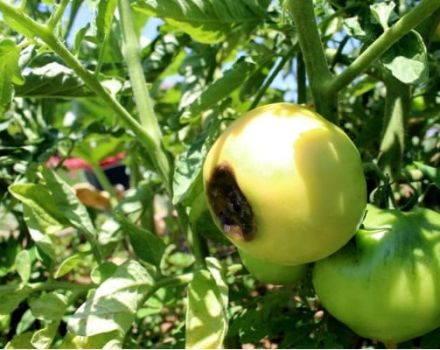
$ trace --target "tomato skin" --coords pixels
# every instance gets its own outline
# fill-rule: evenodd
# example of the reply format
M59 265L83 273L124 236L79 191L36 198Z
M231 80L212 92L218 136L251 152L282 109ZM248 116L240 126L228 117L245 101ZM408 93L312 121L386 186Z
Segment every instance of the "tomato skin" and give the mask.
M239 250L239 254L244 266L256 279L262 282L270 284L283 285L292 285L297 283L305 276L308 266L309 265L280 265L257 259L252 256Z
M363 216L366 204L366 185L361 161L358 150L343 131L311 110L290 103L277 103L260 107L247 113L230 125L217 140L210 150L205 160L203 172L205 191L211 212L217 225L240 250L264 261L285 265L298 265L315 261L331 254L343 246L354 234ZM220 206L234 205L234 203L218 204L214 198L224 189L222 197L235 191L234 198L242 198L238 210L247 211L245 231L236 228L234 219L223 213ZM238 191L232 185L225 189L223 183L217 187L212 185L217 177L226 183L235 180ZM245 208L244 200L251 208Z
M359 230L354 239L342 249L333 255L316 263L313 272L313 282L316 292L324 307L335 317L363 337L379 340L385 343L398 343L424 334L440 326L440 232L440 214L427 209L419 209L406 213L395 210L382 210L369 205L364 225L375 230Z

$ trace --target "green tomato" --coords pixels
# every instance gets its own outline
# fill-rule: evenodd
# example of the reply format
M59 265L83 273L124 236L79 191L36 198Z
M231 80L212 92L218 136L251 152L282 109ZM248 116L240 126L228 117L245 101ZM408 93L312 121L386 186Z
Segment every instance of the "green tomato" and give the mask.
M296 283L304 277L307 269L307 265L281 265L272 263L257 259L252 256L239 250L239 254L244 266L255 278L262 282L267 283L281 285L291 285Z
M313 283L317 294L325 308L335 317L363 337L380 340L385 343L398 343L424 334L440 326L440 214L427 209L419 209L405 213L395 210L382 210L369 205L364 223L368 230L359 230L353 240L337 253L316 263L313 272Z
M203 174L205 191L211 212L217 225L240 250L261 260L283 265L298 265L318 260L332 254L344 245L354 234L363 216L366 204L366 185L361 161L358 150L343 131L311 110L290 103L276 103L254 109L231 124L216 141L210 150L204 164Z

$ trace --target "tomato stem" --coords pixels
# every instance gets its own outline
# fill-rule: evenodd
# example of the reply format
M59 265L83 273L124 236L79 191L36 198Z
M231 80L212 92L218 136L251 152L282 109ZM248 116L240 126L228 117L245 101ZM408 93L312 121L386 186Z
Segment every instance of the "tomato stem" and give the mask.
M349 84L355 78L364 71L379 58L395 43L411 30L421 23L434 12L440 8L440 2L437 0L424 0L412 10L397 21L394 25L389 28L381 35L340 74L333 79L331 81L325 88L327 93L340 91Z
M69 0L62 0L60 4L56 6L56 8L48 23L48 26L52 31L55 27L60 21L69 2Z
M162 134L160 128L153 106L153 102L150 96L144 76L143 70L140 59L138 43L138 39L134 29L130 6L128 0L118 0L118 7L121 19L121 25L123 33L123 52L127 65L134 96L140 117L140 122L151 140L154 144L155 156L153 159L160 170L166 183L167 188L171 195L171 182L172 176L170 163L162 144Z
M391 76L387 76L384 80L386 88L385 113L383 131L378 160L378 164L385 174L388 174L393 182L399 179L400 174L405 143L405 129L411 108L411 89L409 85L403 83Z
M302 53L300 51L297 56L296 62L297 66L296 70L297 80L297 103L299 104L303 104L307 103L307 95L306 76L305 65Z
M289 0L287 3L289 9L293 16L305 65L308 75L310 86L317 112L321 114L330 121L335 122L337 118L336 108L337 106L336 96L323 88L328 84L332 77L325 55L323 45L321 41L314 13L314 5L312 0Z

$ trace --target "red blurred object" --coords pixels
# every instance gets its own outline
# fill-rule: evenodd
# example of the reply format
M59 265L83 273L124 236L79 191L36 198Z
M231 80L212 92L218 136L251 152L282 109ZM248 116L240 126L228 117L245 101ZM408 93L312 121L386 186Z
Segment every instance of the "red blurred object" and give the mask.
M63 166L70 170L87 169L91 169L90 164L83 159L79 158L71 157L73 158L68 158L63 161ZM118 164L120 160L124 159L125 155L125 152L121 152L116 155L108 157L104 159L100 162L100 167L105 167L113 165ZM54 167L58 166L62 159L58 156L51 156L46 165L49 167Z

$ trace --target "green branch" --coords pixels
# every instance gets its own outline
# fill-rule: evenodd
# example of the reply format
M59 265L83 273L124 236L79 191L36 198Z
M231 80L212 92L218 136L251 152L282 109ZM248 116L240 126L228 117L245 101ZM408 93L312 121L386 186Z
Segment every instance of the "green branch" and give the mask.
M123 52L127 65L129 75L133 90L134 97L139 113L141 124L155 144L155 159L162 172L167 173L166 177L168 181L166 185L171 195L171 177L172 179L170 162L165 152L162 147L162 136L158 121L153 108L153 102L150 96L144 76L143 69L140 60L138 41L135 31L131 14L130 4L128 0L118 0L118 7L121 18L121 23L123 34Z
M303 104L307 103L307 92L306 77L305 64L303 58L302 53L298 53L296 60L297 68L296 74L297 78L297 100L298 104Z
M98 287L94 284L80 284L64 281L49 280L45 282L30 283L29 285L33 292L41 291L45 291L61 289L68 290L83 291L85 292L93 288Z
M332 78L325 55L323 45L321 41L314 13L314 6L312 0L288 0L287 4L289 9L293 16L305 65L312 94L317 111L330 120L336 121L337 117L336 112L337 104L335 96L332 96L324 91L324 86L328 84Z
M405 15L397 22L380 36L339 75L334 78L326 87L326 93L332 92L334 93L339 91L349 84L356 77L363 72L373 63L379 58L395 43L410 31L422 22L440 7L440 0L424 0L410 12Z
M153 161L156 169L161 177L169 193L172 191L171 186L170 171L168 161L165 161L166 156L159 145L157 140L152 137L130 114L101 84L95 75L91 72L84 68L77 58L68 50L64 44L59 41L48 27L37 22L14 7L4 1L0 1L0 10L6 16L8 16L14 20L25 30L33 33L42 39L44 43L64 61L84 82L99 97L107 104L122 121L136 136L139 142L144 146L150 157Z
M48 27L53 30L55 27L60 21L69 2L69 0L62 0L61 2L56 8L48 23Z
M385 174L388 174L393 182L397 180L400 176L405 140L405 129L411 107L411 90L409 85L404 84L391 76L387 76L384 80L386 88L385 113L382 141L381 142L378 160L378 164Z

